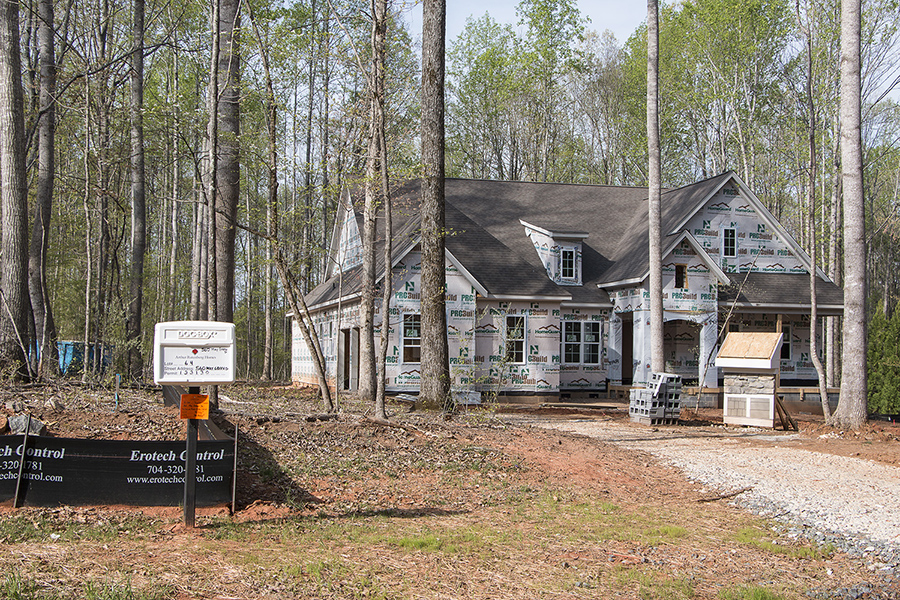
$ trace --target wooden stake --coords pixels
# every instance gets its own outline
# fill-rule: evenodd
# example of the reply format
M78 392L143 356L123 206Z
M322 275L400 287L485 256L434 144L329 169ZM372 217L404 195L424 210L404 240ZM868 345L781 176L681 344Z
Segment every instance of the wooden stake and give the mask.
M776 395L775 400L776 405L784 414L787 418L793 430L799 432L799 427L795 421L785 408L783 404L780 396Z

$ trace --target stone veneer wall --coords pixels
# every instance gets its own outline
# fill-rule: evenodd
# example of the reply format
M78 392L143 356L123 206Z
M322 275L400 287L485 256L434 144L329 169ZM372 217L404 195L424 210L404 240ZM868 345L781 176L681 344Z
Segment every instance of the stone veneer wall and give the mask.
M724 394L731 394L775 395L775 374L730 374L726 373L724 377Z

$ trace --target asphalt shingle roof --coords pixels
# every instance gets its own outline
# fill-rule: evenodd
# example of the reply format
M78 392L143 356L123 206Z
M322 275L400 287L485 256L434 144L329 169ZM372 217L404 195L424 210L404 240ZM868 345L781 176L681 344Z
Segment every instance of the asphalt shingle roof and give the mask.
M791 306L806 307L810 305L809 275L800 274L753 272L750 273L727 274L731 284L719 287L719 301L731 303L736 299L738 304L747 305L761 305L777 307L786 307ZM816 297L820 307L843 307L843 290L833 283L824 281L820 277L817 281Z
M643 278L649 269L647 251L648 241L647 188L455 179L446 179L445 186L446 247L480 285L492 296L547 297L584 304L609 304L609 296L597 285ZM521 221L555 232L588 233L582 241L583 286L560 286L551 281ZM420 185L418 179L400 183L392 192L394 243L394 262L406 254L418 240L420 224ZM661 207L663 246L667 245L666 236L697 209L699 205L729 179L734 173L729 172L685 187L663 191ZM740 302L791 305L808 301L808 285L797 285L798 274L752 273L741 293ZM334 277L318 287L307 297L310 305L338 300L338 278ZM819 280L819 302L837 306L842 305L842 292L836 285ZM345 297L359 292L361 281L361 267L345 272L340 286ZM383 273L383 219L379 218L378 246L376 250L376 273ZM353 196L357 207L357 222L362 229L362 193ZM801 299L805 288L806 300Z
M615 264L603 274L600 282L605 284L638 278L643 278L649 269L649 257L647 249L649 244L647 195L645 187L645 194L642 206L644 212L637 218L633 219L612 256ZM699 203L731 178L731 171L719 176L687 186L663 192L660 199L661 217L661 228L663 233L662 246L667 246L666 235L672 232L675 227L697 207Z

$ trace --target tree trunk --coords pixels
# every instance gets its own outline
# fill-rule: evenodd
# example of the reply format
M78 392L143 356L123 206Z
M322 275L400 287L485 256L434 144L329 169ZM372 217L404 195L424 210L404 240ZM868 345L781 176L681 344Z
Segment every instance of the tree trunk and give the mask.
M817 298L817 265L816 188L817 153L816 134L817 122L813 91L813 41L812 34L813 18L808 10L807 15L807 26L803 26L798 6L798 24L806 36L807 46L807 69L806 94L808 117L808 129L807 134L809 158L808 169L808 226L811 269L810 270L810 357L817 372L821 404L826 425L831 422L830 405L827 390L825 371L818 354L818 345L816 337L818 329Z
M208 97L208 130L207 176L206 219L207 233L205 237L205 248L206 258L205 265L206 273L204 279L206 300L203 319L217 321L217 270L216 266L217 228L216 208L219 202L217 198L219 184L217 172L219 165L218 155L219 151L219 76L221 52L221 0L213 0L211 6L212 42Z
M309 349L317 375L320 392L323 398L324 410L329 413L334 412L336 408L332 399L327 380L327 364L315 329L312 325L312 321L302 293L302 288L298 285L286 264L279 246L275 247L275 265L280 277L289 303L295 315L295 319Z
M829 240L829 276L836 285L842 286L841 276L840 261L838 254L841 221L841 182L839 121L836 119L834 128L833 177L831 196L830 231ZM826 363L827 383L828 387L834 387L836 383L836 376L838 365L838 331L839 319L835 317L826 317L827 335L827 359Z
M313 43L309 44L310 52L308 70L308 100L306 120L306 138L304 168L304 200L302 226L301 232L302 260L300 267L301 281L308 287L312 272L314 251L314 209L312 154L313 150L313 122L315 103L317 58L316 51L318 44L318 38L316 30L317 19L316 6L316 0L311 0L310 8ZM310 289L306 287L302 292L307 293Z
M448 412L453 409L452 404L445 302L446 275L445 270L445 200L444 191L445 169L444 143L445 139L444 100L446 7L445 0L425 0L423 7L421 123L421 148L423 168L422 186L421 235L422 262L421 277L421 380L420 395L425 405L438 406Z
M92 255L92 224L90 202L91 195L90 184L90 157L91 119L90 111L91 85L90 76L86 73L85 80L85 102L84 119L83 178L84 183L83 208L85 215L85 249L86 253L85 264L85 272L84 320L83 337L84 347L87 348L90 342L91 322L93 262ZM89 373L87 368L83 368L82 375L82 382L86 384L89 380Z
M372 107L373 133L376 143L376 160L381 188L381 203L384 213L384 278L382 284L382 316L380 342L380 347L376 360L376 371L377 375L374 413L377 419L387 420L385 408L386 363L390 326L390 302L392 295L392 272L391 268L392 242L392 216L389 183L388 158L386 139L386 108L385 75L387 14L387 0L375 0L374 6L373 41L374 56L372 80L374 90Z
M329 143L330 125L329 121L330 99L330 57L331 47L330 24L331 16L330 11L326 9L324 19L323 42L325 46L324 53L323 79L322 84L323 91L322 128L321 162L322 180L322 197L321 226L322 236L320 242L322 248L327 248L330 229L329 224L329 218L330 208L332 204L331 199L329 173L329 162L331 149ZM328 253L322 253L321 273L328 272Z
M278 186L277 167L278 167L277 136L277 105L269 62L269 48L265 44L252 10L252 6L248 5L251 23L259 45L266 85L266 122L268 138L268 197L266 205L266 251L264 308L265 334L261 380L272 380L272 355L273 345L272 341L273 267L273 246L278 235L277 218Z
M25 349L28 342L25 338L29 312L28 281L27 190L25 162L23 91L21 81L21 66L18 3L11 0L0 0L0 115L4 115L0 122L0 215L2 215L0 249L2 260L0 264L0 345L0 372L5 374L14 373L19 376L27 375Z
M651 344L651 372L663 372L665 367L664 358L664 323L661 240L661 161L658 105L659 101L659 25L657 0L648 0L648 21L647 106L647 122L649 163L648 167L649 221L648 225L649 241L649 273Z
M201 286L202 248L201 241L203 237L203 209L200 199L201 195L198 189L199 183L197 173L198 169L194 169L193 184L193 197L191 249L190 301L189 320L200 320Z
M131 224L131 250L130 301L127 313L126 336L128 347L128 373L133 380L141 380L143 376L143 365L141 336L142 326L143 282L144 261L146 245L146 223L145 180L143 125L143 78L144 0L133 0L133 44L131 56L131 103L130 107L131 127L131 193L132 201Z
M205 286L204 278L206 261L203 252L203 241L205 237L205 205L199 201L195 194L195 200L193 214L192 262L191 269L191 303L189 315L190 320L200 320L205 319L205 297L203 293Z
M207 211L206 220L208 231L205 241L205 268L206 320L218 321L219 299L218 270L219 228L217 210L220 203L219 198L221 184L218 172L220 165L219 155L220 103L222 46L222 0L212 0L212 33L211 64L208 97L209 112L208 131L208 192L206 200ZM208 388L211 407L218 407L218 386L213 385Z
M91 286L96 287L96 315L91 314L90 305L86 307L85 320L85 349L89 348L92 343L97 346L106 337L109 308L113 287L110 274L112 240L109 211L109 201L112 196L110 181L111 162L109 158L111 142L110 128L112 103L108 70L106 66L108 62L110 21L109 0L100 0L99 5L99 14L94 26L95 44L99 48L96 60L99 65L104 65L100 73L100 82L96 87L97 123L97 177L96 192L100 212L97 216L99 240L95 261L90 257L94 254L90 226L86 235L86 242L89 246L87 254L89 267L86 288L86 301L91 303ZM89 370L86 363L83 371L83 381L87 382L100 364L96 361ZM85 102L86 119L90 117L91 102ZM96 261L95 285L90 283L91 274ZM89 178L90 168L85 162L85 176ZM90 213L85 217L90 221ZM90 132L89 126L85 131Z
M38 376L51 375L58 373L58 350L56 342L57 334L47 289L47 250L49 243L55 174L56 74L54 35L54 8L52 0L40 0L38 7L40 16L39 33L40 88L39 97L38 148L38 172L35 196L35 219L33 224L29 257L29 290L35 329L35 341L40 357L37 370Z
M167 321L174 321L178 295L176 291L176 270L178 243L179 199L181 172L181 162L179 152L179 147L181 132L181 118L176 109L173 118L171 139L172 151L171 216L171 242L169 260L168 302L164 302L165 314L163 318ZM173 56L171 94L172 104L177 106L179 70L179 55L176 48Z
M272 239L278 234L275 228L277 205L277 187L273 194L271 187L274 183L270 181L269 203L267 203L266 214L267 231L264 299L264 326L265 330L263 360L261 379L265 381L274 379L273 366L274 335L273 320L273 298L274 294ZM277 185L277 172L276 181L274 185Z
M865 423L867 416L867 394L866 265L865 215L861 131L861 67L860 52L861 0L842 0L841 25L841 102L840 106L842 173L844 205L844 311L842 367L840 401L834 415L834 424L839 427L857 429Z
M217 288L216 295L216 321L233 322L234 296L236 219L240 190L240 166L239 161L240 139L240 116L239 111L240 79L239 31L240 27L239 0L222 0L220 4L220 41L217 73L219 80L218 90L221 94L218 103L219 135L216 174L218 192L216 200L216 236L215 255Z
M365 197L362 238L363 251L362 262L363 276L360 312L361 327L360 342L360 368L358 388L358 395L363 400L373 402L377 391L377 376L376 355L374 343L374 314L376 287L375 246L377 233L376 220L378 209L378 156L379 152L377 106L380 101L377 96L379 92L376 82L378 78L378 52L377 47L379 36L379 25L376 6L378 0L373 0L373 20L371 33L372 63L369 78L369 119L368 146L365 167L364 193Z

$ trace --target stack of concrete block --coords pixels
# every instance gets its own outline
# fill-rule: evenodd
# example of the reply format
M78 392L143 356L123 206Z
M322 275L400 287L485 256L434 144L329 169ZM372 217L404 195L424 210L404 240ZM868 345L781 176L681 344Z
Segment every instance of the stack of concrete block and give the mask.
M631 389L629 412L631 421L649 425L676 424L680 415L682 385L680 376L666 373L652 373L648 387Z

